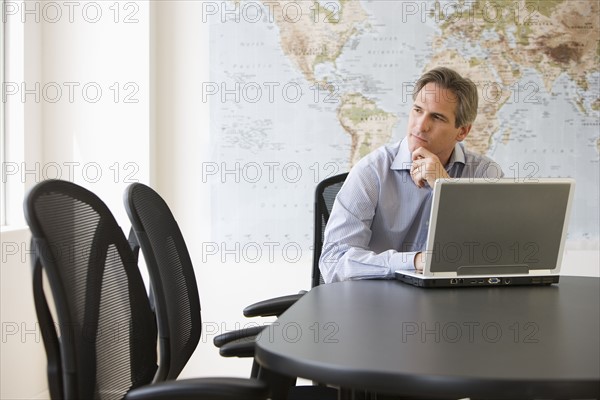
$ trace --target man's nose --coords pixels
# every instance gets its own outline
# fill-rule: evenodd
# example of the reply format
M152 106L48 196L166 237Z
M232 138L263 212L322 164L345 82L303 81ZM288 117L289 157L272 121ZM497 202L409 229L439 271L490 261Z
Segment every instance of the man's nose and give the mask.
M423 115L418 118L417 123L418 129L423 132L427 132L429 130L430 126L429 120L428 119L426 115Z

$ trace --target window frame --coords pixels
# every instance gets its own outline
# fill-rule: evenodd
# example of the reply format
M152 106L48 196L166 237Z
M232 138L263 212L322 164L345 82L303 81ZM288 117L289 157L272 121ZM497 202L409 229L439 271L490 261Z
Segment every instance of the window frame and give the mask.
M2 87L0 89L2 96L2 104L0 108L0 166L2 169L2 176L0 180L0 226L5 226L6 224L7 201L6 190L6 183L4 178L6 154L6 111L5 113L6 103L4 100L4 91L6 78L5 71L5 55L7 31L7 23L5 22L4 13L2 14L2 34L0 42L0 75L2 83ZM0 9L5 11L5 0L0 0Z
M2 14L2 51L3 55L2 70L2 86L0 90L3 98L1 107L3 115L2 124L3 136L1 144L2 162L0 183L3 188L1 209L3 214L3 220L0 226L3 234L10 231L27 228L22 209L23 201L27 187L21 173L21 169L27 159L38 156L36 144L39 139L39 106L35 104L31 105L32 116L28 121L32 126L26 132L25 125L25 105L18 94L9 95L6 91L9 83L25 82L26 73L25 68L26 49L25 45L26 29L29 30L31 46L34 52L41 48L41 29L40 24L26 24L18 15ZM7 0L0 0L0 7L7 5ZM32 79L36 79L38 75L34 75Z

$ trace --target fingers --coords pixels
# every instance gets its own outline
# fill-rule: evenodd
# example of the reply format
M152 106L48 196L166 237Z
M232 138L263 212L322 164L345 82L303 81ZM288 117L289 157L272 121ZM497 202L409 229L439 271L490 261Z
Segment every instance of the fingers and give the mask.
M411 167L411 177L414 182L419 188L423 188L427 184L433 188L436 180L449 177L444 167L440 162L438 157L424 148L419 148L413 152L412 156L413 160Z
M411 176L416 185L420 188L423 188L429 182L432 168L435 169L438 164L440 164L437 156L423 147L418 147L412 154L412 162Z
M418 161L413 161L411 168L411 178L416 185L420 188L424 187L426 181L424 171L425 173L425 167L424 163L417 160Z
M437 158L437 156L428 150L423 147L418 147L412 154L412 159L413 161L418 159L429 158Z

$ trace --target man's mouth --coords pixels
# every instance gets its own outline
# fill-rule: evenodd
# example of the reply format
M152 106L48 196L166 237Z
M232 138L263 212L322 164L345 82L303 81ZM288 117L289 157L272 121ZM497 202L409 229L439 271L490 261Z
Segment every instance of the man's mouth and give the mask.
M418 135L414 134L411 133L412 136L419 141L426 143L427 141L427 140Z

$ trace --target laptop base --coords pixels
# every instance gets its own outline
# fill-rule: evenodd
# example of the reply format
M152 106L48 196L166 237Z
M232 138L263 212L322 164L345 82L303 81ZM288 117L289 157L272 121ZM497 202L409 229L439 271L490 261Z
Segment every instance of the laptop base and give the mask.
M434 288L461 287L504 286L546 285L555 284L559 282L559 275L530 276L496 277L479 277L447 278L424 278L416 277L412 274L406 274L401 271L395 271L396 280L419 287Z

